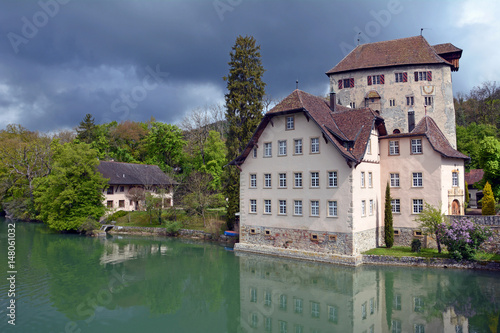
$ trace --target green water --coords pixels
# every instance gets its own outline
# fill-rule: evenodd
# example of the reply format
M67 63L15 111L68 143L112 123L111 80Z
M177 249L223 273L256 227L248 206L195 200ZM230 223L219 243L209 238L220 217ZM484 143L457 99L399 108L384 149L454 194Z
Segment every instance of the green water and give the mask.
M90 238L52 233L41 224L15 223L15 257L13 269L9 267L8 231L10 222L2 219L0 223L0 332L278 332L303 333L322 332L498 332L500 311L500 274L495 272L476 272L460 270L405 268L366 266L354 268L235 253L216 244L198 243L165 238L125 237ZM10 305L15 300L15 326L9 324ZM16 278L13 285L6 279L12 275Z

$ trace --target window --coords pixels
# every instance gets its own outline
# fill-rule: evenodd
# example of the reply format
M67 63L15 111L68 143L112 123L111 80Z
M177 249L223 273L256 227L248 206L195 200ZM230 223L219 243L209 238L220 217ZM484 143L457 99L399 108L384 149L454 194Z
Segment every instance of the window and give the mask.
M457 171L453 171L452 174L452 185L453 187L457 187L459 186L459 182L458 173Z
M328 187L337 187L337 171L328 171Z
M252 313L251 316L251 322L250 324L252 328L256 328L258 324L258 315L256 313Z
M314 318L319 318L320 316L320 304L317 302L311 302L311 317Z
M302 215L303 210L302 207L302 200L294 200L294 215Z
M250 187L252 188L256 188L257 186L257 175L255 174L250 174Z
M281 294L279 298L279 308L282 310L286 311L287 307L287 296L283 294Z
M391 202L392 212L395 213L399 214L401 212L400 209L400 199L392 199Z
M414 297L414 311L422 313L424 309L424 301L423 297Z
M315 188L319 187L319 172L311 172L311 187Z
M328 320L333 323L337 323L338 321L338 312L337 307L328 305Z
M407 96L406 98L407 106L413 106L414 104L414 96Z
M124 208L125 206L125 200L119 200L119 208Z
M411 150L412 154L422 154L422 139L412 139L411 142Z
M350 107L352 108L356 108L355 103L356 102L350 102Z
M361 202L361 216L366 216L366 202L367 201L363 200Z
M302 154L302 139L295 139L294 142L295 154L298 155Z
M422 212L423 208L423 199L413 199L413 214L418 214Z
M289 116L287 117L286 118L286 129L289 130L293 130L294 128L294 116Z
M416 82L421 81L432 81L432 72L430 71L423 71L419 72L414 72L414 77Z
M311 138L311 153L319 153L319 138Z
M253 150L253 158L257 158L257 147L254 147Z
M396 100L394 99L390 99L389 102L390 102L390 106L392 107L396 106Z
M353 88L354 86L354 78L349 78L345 79L340 79L338 82L338 89L349 88Z
M272 296L271 292L267 291L266 290L264 297L265 295L264 300L264 305L269 307L270 305L271 307L272 301Z
M257 301L257 289L255 288L251 288L250 291L250 302L256 303Z
M250 199L250 213L257 213L257 200L254 199Z
M397 294L393 296L393 309L396 310L401 310L402 301L402 297L401 294Z
M432 106L433 98L432 96L425 96L424 99L424 105L428 106Z
M370 301L369 305L370 307L370 315L373 315L374 314L374 310L375 306L374 298L371 298Z
M272 143L268 142L269 143L264 143L264 157L271 157L272 155Z
M400 186L400 182L399 175L398 173L390 173L390 187L398 187Z
M124 186L120 186L120 192L124 192L125 190L124 191Z
M286 215L286 200L279 200L279 214L282 215Z
M294 298L294 312L297 313L302 313L303 311L303 299L298 298Z
M279 173L279 187L281 188L285 188L287 187L286 178L286 173Z
M391 325L391 332L394 333L401 333L402 331L402 322L399 320L392 320Z
M328 201L328 216L331 217L336 217L338 216L337 205L337 201Z
M112 200L108 200L107 203L107 208L113 208L113 201Z
M414 172L413 174L412 172L413 183L413 187L422 187L423 185L423 180L422 173L420 172Z
M365 172L361 172L361 187L364 188L365 186Z
M265 201L264 199L264 213L267 214L271 214L272 210L271 209L271 200L266 199Z
M302 179L302 173L298 172L300 173L294 173L294 187L299 188L301 188L303 186Z
M399 155L399 141L389 141L389 155Z
M367 79L367 84L370 85L380 84L384 84L385 79L384 74L380 74L382 75L376 75L368 76Z
M278 155L281 156L286 156L287 154L287 149L286 140L280 140L282 141L278 141L279 151Z
M368 184L369 188L372 188L373 186L373 176L372 172L369 172L368 175Z
M367 317L367 303L365 303L367 302L363 303L361 307L362 319L366 319Z
M264 187L266 188L270 188L272 187L271 178L271 174L264 174Z
M115 187L112 186L108 187L107 192L107 194L113 194L114 192L114 188Z
M265 317L265 331L268 332L272 332L272 318L270 317Z
M310 202L311 206L311 216L319 216L319 201L315 200L313 200Z
M369 199L369 215L373 215L374 207L374 202L372 198L370 201Z
M414 327L414 333L425 333L425 328L424 324L415 324Z
M407 72L403 72L401 73L395 73L395 81L396 83L407 82L407 77L408 79Z
M279 323L280 333L287 333L288 331L287 322L285 321L279 320Z

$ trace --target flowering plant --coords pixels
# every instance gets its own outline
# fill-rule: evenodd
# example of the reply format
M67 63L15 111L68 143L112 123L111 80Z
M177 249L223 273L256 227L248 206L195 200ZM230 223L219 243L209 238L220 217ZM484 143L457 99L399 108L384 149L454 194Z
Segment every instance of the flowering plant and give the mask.
M448 225L442 223L438 225L438 233L442 243L447 246L448 251L452 257L457 260L473 260L475 255L481 244L492 236L492 231L487 227L479 225L471 220L470 218L463 218Z

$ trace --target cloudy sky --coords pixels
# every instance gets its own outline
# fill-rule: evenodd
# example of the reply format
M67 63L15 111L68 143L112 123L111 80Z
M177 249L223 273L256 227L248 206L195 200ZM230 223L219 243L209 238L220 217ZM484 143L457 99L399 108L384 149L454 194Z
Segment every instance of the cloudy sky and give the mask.
M261 47L262 60L265 70L266 93L275 99L283 98L293 91L298 79L300 89L318 95L327 94L328 80L325 73L343 58L356 44L358 35L363 43L415 36L424 28L423 34L430 44L450 42L464 50L459 71L453 74L454 92L466 92L486 81L497 81L500 77L500 30L498 26L500 2L496 0L462 0L458 1L414 0L319 0L309 1L287 0L112 0L40 0L34 1L0 0L0 109L0 129L11 123L19 124L31 130L50 131L73 128L90 112L98 123L129 120L146 121L152 116L161 122L178 123L186 112L196 108L223 102L226 86L222 77L228 73L229 53L238 35L253 35Z

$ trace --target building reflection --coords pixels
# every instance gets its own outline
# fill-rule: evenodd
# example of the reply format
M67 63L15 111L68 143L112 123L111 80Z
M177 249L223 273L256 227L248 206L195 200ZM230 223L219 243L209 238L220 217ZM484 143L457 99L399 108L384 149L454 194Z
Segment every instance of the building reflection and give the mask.
M413 332L417 333L434 332L469 332L468 318L456 313L452 301L448 302L438 293L450 283L443 274L427 274L426 270L409 268L405 269L397 268L384 269L380 267L361 266L356 268L312 263L238 253L240 264L241 327L243 332L290 332L294 333L345 332L371 333L376 332Z

